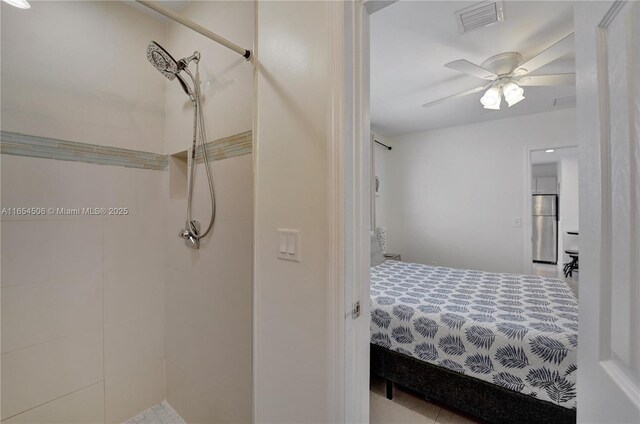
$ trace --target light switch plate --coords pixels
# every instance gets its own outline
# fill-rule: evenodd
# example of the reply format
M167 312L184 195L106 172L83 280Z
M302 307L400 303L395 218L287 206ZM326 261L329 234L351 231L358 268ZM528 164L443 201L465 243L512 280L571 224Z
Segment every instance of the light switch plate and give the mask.
M299 230L281 229L277 229L277 256L279 259L291 261L300 262L300 243Z

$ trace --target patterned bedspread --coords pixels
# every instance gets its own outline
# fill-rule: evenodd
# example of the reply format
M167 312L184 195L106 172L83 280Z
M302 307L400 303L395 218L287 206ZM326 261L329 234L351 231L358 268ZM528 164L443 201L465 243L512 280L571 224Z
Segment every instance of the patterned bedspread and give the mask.
M392 261L387 261L371 269L371 343L384 347L421 360L568 408L576 409L576 369L578 318L578 302L568 285L560 280L533 276L464 270Z

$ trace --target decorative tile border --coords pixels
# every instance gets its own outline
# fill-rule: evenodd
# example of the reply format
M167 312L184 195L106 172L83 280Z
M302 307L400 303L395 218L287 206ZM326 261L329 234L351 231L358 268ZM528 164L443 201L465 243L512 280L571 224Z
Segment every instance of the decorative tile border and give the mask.
M206 149L209 160L217 160L250 153L252 152L252 130L216 140L205 144ZM196 150L196 162L199 163L203 161L203 156L202 147L198 147Z
M4 154L61 160L82 162L147 169L160 170L167 168L168 159L166 155L134 150L83 143L21 134L4 131L0 131L0 153Z
M60 160L83 162L126 167L157 170L164 170L168 163L168 155L159 154L148 152L69 141L28 135L4 131L0 131L0 153L3 154ZM252 152L252 130L206 143L207 152L210 160L217 160L250 153ZM196 160L202 163L202 147L196 150Z

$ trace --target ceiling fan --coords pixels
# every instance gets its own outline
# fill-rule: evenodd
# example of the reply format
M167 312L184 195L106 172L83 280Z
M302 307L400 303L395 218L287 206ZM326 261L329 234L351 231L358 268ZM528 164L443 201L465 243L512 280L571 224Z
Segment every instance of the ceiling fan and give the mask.
M575 85L575 73L571 73L540 75L527 75L539 68L573 51L574 34L571 33L524 63L520 54L516 52L503 53L490 57L479 66L463 59L444 64L445 67L482 79L490 81L481 86L424 104L423 107L429 107L447 100L472 94L486 90L480 101L485 109L499 110L503 96L510 107L525 99L523 86L568 86Z

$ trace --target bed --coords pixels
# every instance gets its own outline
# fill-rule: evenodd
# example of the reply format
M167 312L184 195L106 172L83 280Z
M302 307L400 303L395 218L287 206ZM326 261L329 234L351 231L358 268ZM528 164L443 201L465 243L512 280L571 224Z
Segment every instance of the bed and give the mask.
M568 285L560 280L533 276L464 270L393 261L386 261L371 268L371 371L387 380L423 393L429 398L451 405L491 422L518 423L551 422L565 423L576 422L576 364L578 321L578 301Z

